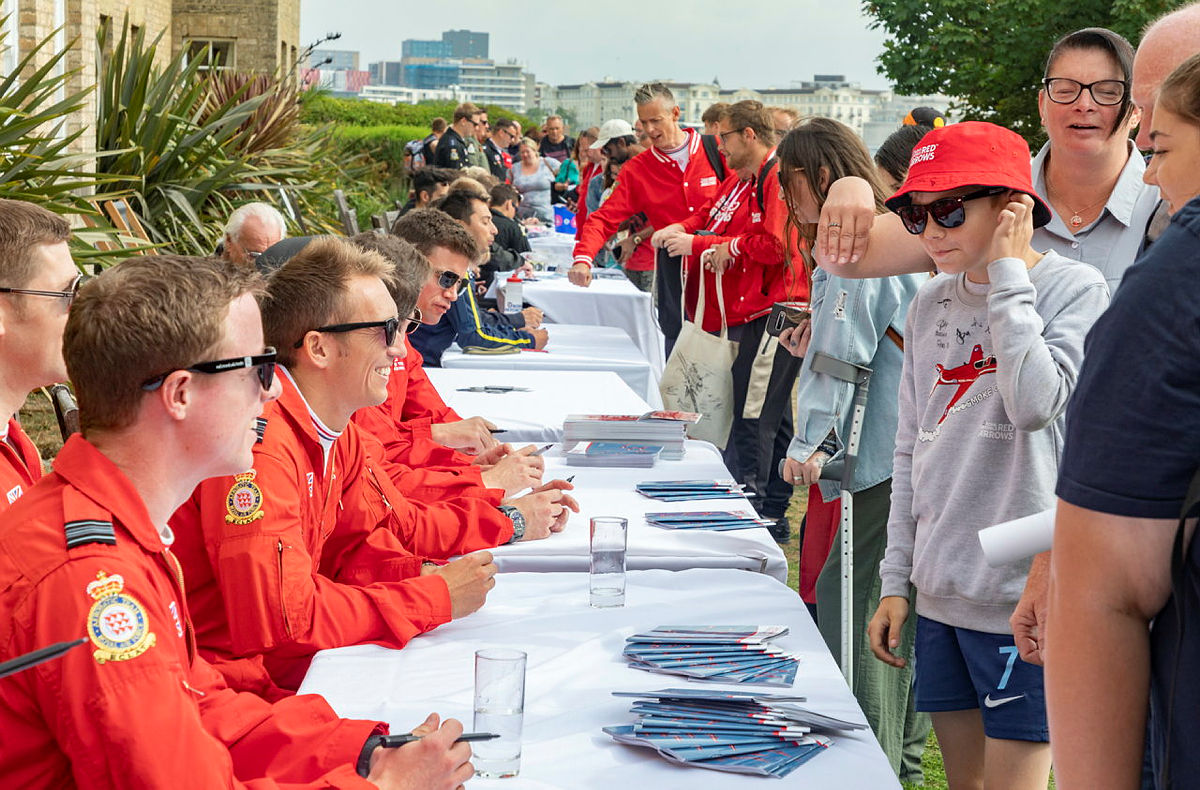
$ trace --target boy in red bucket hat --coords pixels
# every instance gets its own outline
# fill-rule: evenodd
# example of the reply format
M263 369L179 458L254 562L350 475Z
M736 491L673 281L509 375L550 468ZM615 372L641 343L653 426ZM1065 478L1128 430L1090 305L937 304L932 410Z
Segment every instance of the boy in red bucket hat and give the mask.
M915 685L917 710L930 712L952 786L1045 788L1051 763L1041 668L1020 658L1009 621L1029 576L1048 572L1048 555L992 568L985 562L977 536L979 529L1047 509L1052 506L1065 409L1082 360L1084 335L1109 302L1104 276L1092 267L1029 246L1034 227L1049 222L1050 211L1031 186L1028 144L1014 132L989 123L965 122L933 130L914 148L907 179L886 204L921 241L940 273L920 288L908 311L887 550L881 563L882 599L867 631L876 657L898 666L906 659L893 653L908 612L909 584L916 587L917 624Z

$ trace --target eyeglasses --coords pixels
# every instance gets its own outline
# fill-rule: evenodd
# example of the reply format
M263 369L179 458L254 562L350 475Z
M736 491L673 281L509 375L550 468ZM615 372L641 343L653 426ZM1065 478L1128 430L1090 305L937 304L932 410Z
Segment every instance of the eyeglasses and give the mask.
M419 308L414 307L413 312L408 321L409 322L405 331L409 336L416 331L420 326L422 321L422 313Z
M453 289L458 290L467 286L469 282L467 278L452 270L443 270L438 273L437 278L437 284L440 289L444 290Z
M41 296L66 299L68 308L72 304L80 289L92 277L80 273L73 280L66 291L55 291L4 287L0 287L0 293L4 293Z
M1097 104L1108 106L1120 104L1125 97L1128 86L1126 82L1121 80L1101 80L1086 84L1067 78L1047 78L1043 80L1047 96L1052 102L1060 104L1072 104L1078 99L1084 89L1088 90L1092 98Z
M182 369L207 374L213 374L246 368L256 368L257 377L263 390L269 392L275 379L276 361L276 349L268 346L262 354L199 363ZM172 370L149 379L140 385L143 390L154 391L162 385L166 377L176 370Z
M954 228L963 224L965 220L964 202L1000 194L1009 191L1007 187L987 187L965 195L938 199L928 204L911 204L899 207L896 211L909 234L918 235L924 231L928 217L932 217L935 223L944 228Z
M718 136L720 140L723 145L727 145L727 139L729 135L739 134L745 129L737 129L724 132L718 132Z
M316 328L309 331L327 333L345 333L362 329L382 327L384 332L385 345L391 347L394 343L399 332L400 318L394 317L383 321L359 322L330 325ZM300 348L303 344L303 337L294 344L294 348Z

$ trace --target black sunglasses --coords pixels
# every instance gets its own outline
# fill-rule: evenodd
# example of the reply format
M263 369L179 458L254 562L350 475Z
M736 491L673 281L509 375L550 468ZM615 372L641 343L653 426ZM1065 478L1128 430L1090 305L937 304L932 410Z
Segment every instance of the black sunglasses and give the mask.
M0 293L5 293L63 298L67 300L68 308L73 302L83 284L90 280L91 276L79 273L72 281L67 290L61 291L0 287Z
M246 368L256 368L257 377L264 391L270 391L275 378L277 351L272 347L267 347L263 354L198 363L181 369L200 373L213 374ZM151 391L158 389L172 370L149 379L141 384L142 390Z
M415 307L414 306L412 314L408 320L408 325L405 331L406 335L410 335L416 331L421 325L423 316L419 308Z
M965 195L938 199L928 204L909 204L895 209L909 234L920 235L926 227L927 217L931 217L937 225L948 229L957 227L963 224L965 220L964 202L997 195L1010 191L1005 187L987 187Z
M359 322L330 325L316 328L309 331L329 333L344 333L362 329L382 327L384 331L385 346L392 346L397 338L401 319L394 317L383 321ZM303 344L303 337L294 344L294 348L300 348Z
M451 270L443 270L437 274L437 286L443 290L452 289L460 290L468 285L468 279Z

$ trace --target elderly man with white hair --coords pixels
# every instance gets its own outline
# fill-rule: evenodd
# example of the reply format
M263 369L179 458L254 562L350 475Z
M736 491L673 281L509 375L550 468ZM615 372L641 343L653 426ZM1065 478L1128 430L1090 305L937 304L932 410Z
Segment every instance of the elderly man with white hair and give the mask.
M253 202L238 207L230 216L225 229L221 254L224 259L236 264L245 265L252 265L259 254L287 236L284 216L270 204L259 202Z

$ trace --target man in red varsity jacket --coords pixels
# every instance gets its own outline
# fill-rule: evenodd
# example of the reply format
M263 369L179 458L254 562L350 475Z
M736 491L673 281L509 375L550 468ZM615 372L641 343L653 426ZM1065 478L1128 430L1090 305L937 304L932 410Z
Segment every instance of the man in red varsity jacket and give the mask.
M774 356L769 367L758 363L767 318L775 301L808 300L808 280L795 233L786 233L786 206L780 198L774 158L775 133L770 112L758 101L742 101L722 109L718 115L718 132L722 153L733 172L722 184L717 196L688 218L655 232L651 244L683 257L685 274L685 308L688 318L695 318L700 279L704 279L706 297L701 326L708 332L719 333L722 322L716 275L720 272L726 325L731 339L739 342L739 352L734 364L734 420L725 454L729 469L757 495L755 503L763 514L778 521L774 536L786 541L788 528L784 515L792 491L776 471L792 435L790 397L799 362L773 341L766 350Z
M638 88L634 97L638 115L651 147L624 164L616 187L606 202L588 217L578 236L569 277L572 283L583 286L590 285L592 260L623 221L639 213L646 216L646 226L636 234L636 248L623 265L632 272L655 270L659 324L666 337L668 355L680 328L681 273L678 260L660 256L657 269L655 265L655 251L644 243L658 229L685 219L697 211L716 195L726 169L714 138L703 138L693 130L679 127L680 110L670 90L661 83L647 83Z

